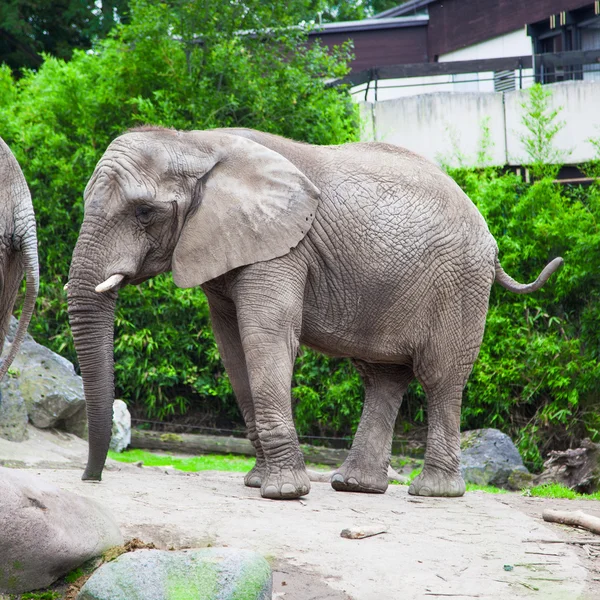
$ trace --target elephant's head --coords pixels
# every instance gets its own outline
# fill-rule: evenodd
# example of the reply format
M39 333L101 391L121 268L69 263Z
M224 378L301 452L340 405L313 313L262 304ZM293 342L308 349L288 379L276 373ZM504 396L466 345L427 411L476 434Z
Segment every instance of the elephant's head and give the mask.
M2 351L16 297L24 272L26 275L27 289L18 328L7 356L0 367L0 380L4 377L18 351L23 340L32 315L39 287L39 272L37 250L36 223L29 189L17 161L4 141L0 137L0 352Z
M277 153L245 138L219 131L180 132L155 128L143 128L125 134L113 141L99 162L85 191L85 214L78 241L74 251L68 285L69 315L84 384L89 424L89 457L83 479L100 480L110 440L114 391L113 364L113 324L115 303L118 289L129 283L139 283L159 273L172 270L175 282L180 287L196 286L238 267L284 255L302 239L310 227L316 211L318 192L311 182L290 162Z

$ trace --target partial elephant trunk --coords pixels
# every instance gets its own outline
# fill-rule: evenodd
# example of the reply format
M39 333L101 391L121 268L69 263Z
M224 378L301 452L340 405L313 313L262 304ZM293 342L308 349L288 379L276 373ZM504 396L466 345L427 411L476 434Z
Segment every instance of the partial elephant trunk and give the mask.
M15 230L15 240L22 254L26 277L26 294L18 327L10 350L6 358L0 367L0 380L5 376L19 350L28 328L34 309L39 289L39 266L37 250L37 242L35 218L30 199L29 204L26 208L27 213L25 217L21 215L14 215L17 222ZM29 191L26 196L29 198Z
M85 257L86 239L81 235L73 255L68 288L68 309L70 323L83 381L89 427L88 438L89 447L88 462L82 480L100 480L108 452L112 426L114 394L114 360L113 356L114 326L114 314L117 294L114 290L99 294L94 289L97 283L103 279L100 268Z

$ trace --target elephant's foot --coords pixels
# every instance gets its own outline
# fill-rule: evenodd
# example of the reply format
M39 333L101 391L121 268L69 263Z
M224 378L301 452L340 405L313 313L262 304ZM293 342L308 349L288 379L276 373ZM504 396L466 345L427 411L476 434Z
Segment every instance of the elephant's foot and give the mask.
M459 497L464 495L466 489L464 480L459 473L451 474L438 470L424 468L422 472L414 479L409 488L408 492L410 495L442 497Z
M305 469L285 469L279 471L266 474L266 476L261 487L261 496L265 498L276 499L292 499L301 497L309 493L310 489L310 481Z
M377 466L358 465L351 461L346 460L339 469L334 472L331 478L331 485L337 491L361 492L366 493L384 493L388 486L388 477L387 468L381 465Z
M249 487L257 488L261 487L262 483L266 476L266 462L264 458L262 459L257 459L254 467L245 475L244 480L244 484Z

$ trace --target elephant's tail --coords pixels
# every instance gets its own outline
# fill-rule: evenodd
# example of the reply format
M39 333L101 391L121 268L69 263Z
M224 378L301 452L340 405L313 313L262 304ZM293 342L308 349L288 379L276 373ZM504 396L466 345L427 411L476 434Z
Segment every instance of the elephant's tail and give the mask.
M497 258L495 262L495 282L499 283L501 286L510 291L518 294L522 294L534 292L540 289L546 282L549 278L564 262L560 256L548 263L534 282L527 284L522 284L516 281L505 272Z

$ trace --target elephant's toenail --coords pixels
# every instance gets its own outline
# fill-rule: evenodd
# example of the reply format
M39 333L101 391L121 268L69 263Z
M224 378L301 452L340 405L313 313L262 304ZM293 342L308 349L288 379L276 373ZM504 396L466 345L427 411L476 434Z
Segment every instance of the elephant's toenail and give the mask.
M286 483L282 485L281 489L281 493L284 495L288 495L296 493L296 489L294 485L289 483Z
M343 477L340 473L336 473L332 476L331 481L331 482L342 483L344 482L344 478Z
M347 482L349 485L358 486L358 481L354 478L349 478L347 481Z
M265 487L263 494L262 492L263 497L275 498L279 497L280 493L279 495L277 488L273 485L268 485L270 486Z

